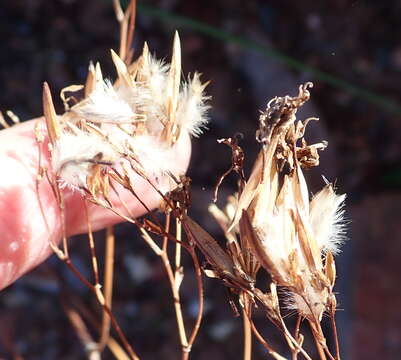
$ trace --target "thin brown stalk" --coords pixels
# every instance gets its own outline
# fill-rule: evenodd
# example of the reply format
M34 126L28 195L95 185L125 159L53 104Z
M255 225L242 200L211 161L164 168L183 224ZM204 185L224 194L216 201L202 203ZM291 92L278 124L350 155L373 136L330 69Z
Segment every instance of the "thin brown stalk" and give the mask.
M104 284L104 293L105 303L107 307L112 308L113 279L114 271L114 259L115 239L112 227L108 227L106 233L105 256ZM99 348L101 352L109 341L111 320L106 311L103 311L102 317L101 332L99 343Z
M56 183L56 190L60 201L59 206L60 210L60 214L62 230L62 235L63 253L65 257L65 258L69 258L69 253L67 239L66 230L65 209L64 201L64 197L61 191L60 190L59 185L58 187Z
M129 19L128 36L127 34L126 48L129 49L126 54L126 58L125 61L127 65L131 62L134 54L133 51L132 44L134 36L135 29L136 13L136 0L131 0L131 11Z
M251 317L251 308L250 304L248 300L248 296L244 293L243 300L244 302L244 306L242 310L243 332L244 341L243 352L243 360L251 360L252 356L252 331L250 319Z
M182 312L180 300L179 289L177 285L176 277L173 271L168 255L167 250L168 232L170 228L170 216L166 217L166 220L164 232L165 235L163 239L163 249L160 248L153 240L147 231L131 218L125 216L121 216L130 222L133 222L138 225L142 233L143 237L147 242L148 244L161 259L167 274L171 289L173 297L177 325L181 344L182 348L182 358L184 359L188 358L184 355L188 353L188 344ZM130 216L131 216L129 209L123 201L123 205ZM113 212L118 213L114 209L110 208Z
M275 351L267 342L259 332L256 327L252 320L248 318L251 326L251 328L254 334L259 341L265 348L270 355L277 360L286 360L286 359Z
M340 352L340 348L337 329L335 318L335 312L331 310L330 315L331 323L333 331L334 342L335 342L336 355L335 359L337 360L341 360Z
M162 251L149 234L144 228L140 226L140 224L135 221L133 216L126 202L123 200L118 192L114 187L112 187L120 202L123 206L125 210L126 210L129 217L127 217L111 208L108 208L116 214L123 218L125 220L134 224L138 226L142 234L142 237L147 243L150 247L155 253L156 255L160 256L160 255Z
M179 295L179 289L184 276L183 269L181 265L181 251L182 229L180 220L176 217L176 237L177 241L175 244L175 269L174 273L175 285L173 285L177 288L177 292ZM190 347L187 340L184 323L182 323L182 328L181 330L185 336L180 336L181 340L182 348L182 360L185 360L189 357ZM181 308L181 304L179 304L180 310ZM167 227L166 228L166 232L168 232ZM167 254L167 251L164 253Z
M99 302L107 313L111 320L112 324L118 335L123 345L127 351L132 360L139 360L138 356L131 345L129 343L127 339L108 306L104 303L104 299L100 291L87 280L76 268L71 262L70 258L62 259L69 268L88 289L95 295Z
M181 222L177 217L176 220L176 238L177 240L175 250L175 267L176 277L177 275L178 277L181 266L181 247L182 233L182 229ZM167 229L166 232L168 232Z
M72 295L68 294L69 300L79 311L80 313L87 322L90 323L95 331L99 332L101 325L97 318L89 310L82 302L80 298L71 296ZM113 354L117 360L129 360L130 358L123 348L121 346L114 338L110 336L107 341L107 345L110 350Z
M99 274L97 258L95 248L94 238L93 235L92 226L89 217L87 203L85 200L85 207L84 205L85 212L85 216L87 221L88 235L88 239L90 251L92 267L94 278L95 283L95 287L100 288Z
M174 274L172 270L170 262L168 258L167 253L163 252L162 251L161 258L167 273L171 288L173 297L177 323L179 334L183 352L186 352L186 348L188 347L188 343L186 335L184 322L182 312L179 291L177 287Z
M331 360L336 360L330 352L327 346L323 346L323 350L324 348L325 353L329 358Z
M319 340L319 339L321 336L317 328L315 323L309 320L308 320L312 333L315 343L316 348L319 355L319 358L322 360L327 360L326 354L324 349L322 345Z
M302 347L298 342L292 335L288 329L281 315L280 314L281 325L281 329L286 337L286 340L292 343L307 360L312 360L311 358Z
M320 345L323 349L326 356L327 355L328 356L330 360L336 360L332 354L327 346L326 341L322 342L319 341ZM319 321L318 323L317 321L317 329L316 334L317 334L316 338L319 340L320 339L325 339L322 328ZM313 328L312 326L312 330L313 332ZM313 335L315 336L315 332Z
M297 342L300 343L300 327L302 320L302 316L298 314L295 327L294 333L294 337ZM298 356L299 350L295 348L291 348L292 356L292 360L297 360L298 358Z
M198 292L198 312L196 321L190 337L188 342L188 346L189 350L190 350L194 342L200 328L201 323L203 314L204 302L204 292L202 278L202 272L194 247L191 247L189 252L190 252L193 261L196 278L197 282Z
M294 334L294 338L298 341L299 340L300 332L300 328L302 320L302 316L298 314L296 322Z
M126 51L126 47L127 25L127 20L126 15L123 11L121 7L120 0L113 0L113 5L117 21L119 22L120 26L120 33L119 40L120 38L119 51L119 58L124 59ZM129 9L128 7L127 12L128 14Z
M171 212L166 212L165 215L165 229L166 233L169 233L170 229ZM168 242L168 238L167 236L163 236L163 242L162 247L163 251L167 252Z
M168 277L173 297L174 305L176 316L176 320L178 328L179 335L182 348L182 360L186 359L185 354L187 354L188 344L183 317L180 299L179 288L176 278L174 273L166 251L162 251L160 255ZM167 223L165 229L167 229Z
M70 321L87 354L87 358L90 360L100 360L101 358L100 353L98 349L97 343L93 340L84 322L78 312L71 308L64 305L64 308L68 318Z

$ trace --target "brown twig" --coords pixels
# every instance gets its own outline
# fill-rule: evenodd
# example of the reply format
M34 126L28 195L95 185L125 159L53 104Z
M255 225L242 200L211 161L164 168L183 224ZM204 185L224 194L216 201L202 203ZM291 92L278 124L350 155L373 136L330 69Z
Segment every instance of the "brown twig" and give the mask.
M129 343L127 339L108 306L105 304L104 299L98 289L89 282L76 268L71 262L70 258L61 259L68 267L78 278L96 297L103 308L111 319L112 324L129 355L133 360L139 360L138 356L131 345Z
M112 302L113 283L114 263L114 258L115 240L112 227L108 227L106 232L105 257L104 284L104 293L105 303L111 310ZM110 336L110 329L111 321L109 316L106 311L103 311L102 318L101 330L101 334L98 343L99 349L102 351L107 344Z
M252 329L250 320L251 318L251 305L248 298L247 294L243 293L243 296L244 306L242 310L243 329L244 335L243 334L244 339L244 343L243 350L244 348L243 356L243 360L251 360L252 356Z
M190 337L188 343L188 348L191 349L200 328L201 323L203 314L204 302L204 292L202 278L202 273L200 265L194 247L191 247L189 252L190 252L193 262L197 281L198 293L198 311L197 318Z
M166 271L170 285L172 293L174 304L179 335L182 348L182 358L183 360L187 358L186 355L188 352L188 342L186 334L182 311L180 299L179 288L179 283L181 280L176 277L172 269L171 264L169 260L167 251L162 251L160 255L161 259ZM168 227L166 223L166 230Z
M96 342L92 338L84 322L78 312L73 309L65 304L63 304L65 312L72 325L75 330L77 335L81 342L84 347L86 353L89 360L99 360L101 359L99 350Z
M90 323L94 330L98 332L101 327L101 324L94 314L84 305L79 297L73 296L71 294L67 294L68 298L68 302L71 302L79 311L79 312L88 323ZM107 341L107 345L110 350L113 354L117 360L129 360L129 356L121 346L114 338L110 336Z
M92 267L93 272L94 276L95 286L96 287L100 288L101 287L99 279L99 271L96 253L95 248L92 226L89 217L87 205L87 201L85 201L84 211L87 222L88 232L88 239L90 251Z
M335 342L336 355L335 359L338 360L340 360L341 359L340 354L340 348L337 329L335 318L335 311L331 311L330 314L331 323L333 331L334 342Z
M300 343L300 328L302 320L302 316L298 314L296 321L296 323L294 333L294 337L296 341ZM295 348L291 348L292 356L292 360L297 360L298 358L298 356L299 350Z
M317 321L312 322L312 321L308 319L308 320L311 330L315 343L316 348L318 353L321 360L327 360L326 353L319 339L321 338L321 331L319 331L320 327L320 325Z
M251 328L254 334L261 344L263 345L270 355L271 355L277 360L286 360L286 359L275 351L267 342L259 332L256 327L252 320L248 318L251 326Z

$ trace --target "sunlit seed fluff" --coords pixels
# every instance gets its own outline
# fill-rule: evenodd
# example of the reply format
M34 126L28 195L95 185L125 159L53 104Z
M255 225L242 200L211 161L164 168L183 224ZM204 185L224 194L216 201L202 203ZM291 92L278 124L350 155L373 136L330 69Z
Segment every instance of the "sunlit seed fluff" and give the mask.
M207 110L211 107L204 102L210 98L205 96L204 91L205 85L200 82L199 74L195 73L192 79L183 85L183 88L180 94L177 112L177 123L190 134L197 137L197 136L201 135L203 130L206 126L208 119L206 115Z
M81 117L89 121L97 123L129 123L134 121L135 117L135 113L129 104L121 98L115 90L110 82L106 80L105 82L99 83L87 99L71 109L72 111Z
M344 202L346 195L336 195L331 184L327 184L323 189L314 196L310 203L310 222L318 245L323 252L329 251L335 254L340 251L339 246L343 243L346 238L344 216Z
M174 162L171 151L167 147L160 143L158 139L154 137L145 135L143 136L137 136L130 139L129 143L131 147L133 153L135 157L138 161L145 172L148 176L152 176L164 174L166 171L170 170L169 167Z
M308 318L314 317L316 319L320 319L322 315L326 309L327 299L328 294L327 289L324 288L320 291L310 285L309 281L306 287L303 296L296 293L290 292L286 294L285 304L287 309L291 310L295 310L301 315Z
M109 144L104 141L99 137L95 135L81 132L77 134L68 133L61 136L56 142L52 152L52 167L54 171L60 178L60 183L62 187L68 187L75 189L86 187L86 177L91 174L91 169L96 161L103 161L112 162L118 160L118 154L111 148Z
M162 61L158 60L148 53L147 52L142 60L141 66L138 70L136 85L134 89L135 93L134 97L138 107L138 111L145 115L146 119L146 127L151 134L156 135L160 133L167 121L167 111L166 107L167 95L167 74L169 70L169 66Z
M139 82L143 83L142 85L148 88L151 95L152 101L158 105L164 105L165 100L166 96L167 78L167 74L169 70L169 65L164 63L162 60L158 60L149 53L143 60L143 66L138 70L138 74Z

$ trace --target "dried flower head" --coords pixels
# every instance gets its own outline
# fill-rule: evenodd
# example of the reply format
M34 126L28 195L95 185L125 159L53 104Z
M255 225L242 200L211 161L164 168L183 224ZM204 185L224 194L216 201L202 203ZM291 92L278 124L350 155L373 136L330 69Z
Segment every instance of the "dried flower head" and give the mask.
M65 93L80 90L82 86L73 85L62 90L62 97L67 111L60 117L56 116L48 85L44 89L44 109L48 131L52 147L52 166L62 185L73 188L89 190L88 179L93 184L94 176L99 178L94 182L102 183L112 170L130 167L136 172L148 179L158 179L169 173L176 174L176 169L172 168L174 147L180 136L194 135L198 137L207 121L206 113L209 106L204 103L209 99L203 94L207 84L202 84L197 73L186 82L181 82L181 51L179 38L177 32L174 39L172 63L167 65L150 54L146 43L139 59L130 65L125 64L112 50L112 57L117 71L118 77L114 84L103 78L99 64L90 64L88 77L84 89L85 98L71 106L68 102L75 98L65 98ZM171 188L160 188L161 192L166 193ZM118 178L115 171L113 178ZM121 182L126 183L121 177Z
M319 322L323 313L329 307L335 278L335 271L332 253L338 253L338 247L344 239L343 204L345 195L336 195L332 185L327 183L325 187L310 200L309 193L302 169L318 165L319 161L318 150L323 150L328 144L324 142L308 145L304 138L305 129L311 118L304 122L296 121L296 110L308 100L310 95L308 89L312 85L308 83L301 86L297 97L278 97L269 102L266 111L261 114L257 139L262 145L262 149L257 159L250 177L239 199L239 204L231 228L237 224L244 216L249 217L255 236L251 238L251 247L253 253L261 264L271 275L274 282L278 285L286 288L289 296L288 305L313 322Z

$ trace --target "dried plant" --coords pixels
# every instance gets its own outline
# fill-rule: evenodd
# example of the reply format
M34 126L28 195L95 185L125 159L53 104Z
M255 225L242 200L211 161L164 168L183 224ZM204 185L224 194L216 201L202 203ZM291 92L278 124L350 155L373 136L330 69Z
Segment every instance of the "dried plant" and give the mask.
M191 224L191 235L213 268L212 276L221 278L226 285L239 294L245 323L250 321L252 329L274 358L283 359L260 336L252 322L252 305L262 304L268 317L283 333L296 360L299 351L306 359L311 358L302 347L302 338L299 328L302 319L306 319L310 325L320 358L340 359L334 316L337 303L333 291L336 275L333 254L337 254L345 236L343 207L345 196L335 194L333 185L326 181L326 186L311 199L302 170L319 165L319 151L327 146L326 142L308 145L304 137L305 130L311 118L303 121L296 121L296 112L310 97L309 89L313 84L307 83L300 86L298 97L276 97L269 102L265 111L261 114L256 138L262 147L248 180L244 181L243 168L244 153L234 139L221 140L232 148L232 166L220 179L216 188L216 194L225 176L232 170L239 174L239 193L230 197L225 212L212 205L208 208L224 230L227 240L227 250L221 249L217 242L202 230L194 231L198 225ZM320 323L325 312L331 316L336 341L335 358L328 348ZM270 293L263 293L255 284L256 274L261 268L271 276ZM294 311L300 317L293 336L287 328L282 315L282 309ZM246 340L244 358L250 358L251 349ZM277 294L277 288L284 290L285 298L280 300ZM245 331L245 339L250 337Z
M115 9L121 28L121 39L119 55L110 51L118 76L114 83L104 78L99 64L90 64L88 76L85 85L70 85L60 92L65 108L65 114L56 115L49 86L45 83L43 90L43 106L46 123L45 135L39 121L35 131L38 143L41 148L46 145L47 137L51 161L51 168L40 168L38 180L45 178L52 186L63 220L67 211L64 199L66 191L79 193L87 205L91 203L109 210L139 227L144 239L163 263L170 283L184 360L188 357L200 325L203 306L203 291L200 267L192 245L182 243L181 224L177 217L175 235L170 234L171 214L175 215L185 213L185 205L174 199L173 190L179 185L183 173L174 160L175 146L190 136L199 136L207 122L208 97L203 93L206 85L201 83L198 73L181 82L181 51L179 35L175 33L171 64L156 59L150 52L146 43L141 54L135 61L131 61L134 53L130 50L134 29L135 1L132 1L124 13L118 2L114 1ZM103 309L103 315L99 340L90 346L89 358L98 358L104 347L114 344L109 334L110 321L117 331L126 351L122 357L139 358L115 320L111 311L113 279L113 264L114 242L111 228L107 234L105 261L105 279L101 280L99 274L99 264L89 214L86 208L88 237L94 281L87 280L71 263L65 228L62 249L52 242L52 249L96 296ZM186 248L193 259L199 294L199 314L189 338L186 332L181 307L179 291L184 275L181 259L181 246ZM151 219L137 220L131 213L127 194L143 206L143 211L152 211L136 192L136 185L139 178L144 179L160 198L160 210L165 213L165 224L151 214ZM66 312L80 339L87 342L91 338L78 312L66 306ZM168 241L175 241L175 261L169 261ZM78 100L75 94L83 91L83 97Z
M260 116L256 139L262 146L248 180L243 169L245 155L236 138L218 140L232 149L232 165L217 182L215 198L225 177L232 171L238 175L238 192L230 196L224 212L213 203L208 209L224 230L227 241L224 248L187 214L190 204L190 181L173 160L175 148L186 137L200 135L207 122L208 98L204 92L207 83L203 84L198 73L181 81L181 50L179 36L175 33L171 64L155 59L145 44L141 55L135 60L131 48L135 25L135 0L123 12L118 1L113 1L120 28L120 53L110 52L118 75L114 83L104 78L99 64L90 64L85 85L71 85L60 91L66 112L56 115L49 86L45 83L43 89L43 105L46 129L38 122L36 134L40 148L48 146L51 159L51 168L39 168L38 181L46 179L51 185L63 219L67 210L64 199L66 192L76 192L88 203L105 208L138 227L144 240L163 263L171 289L183 359L188 359L202 320L203 298L202 272L208 277L220 279L240 305L244 329L244 360L252 359L252 335L259 340L274 359L285 359L260 334L252 320L255 307L264 309L267 317L281 332L295 360L300 353L306 359L312 358L303 347L303 336L299 330L303 319L309 323L320 359L340 359L335 323L336 300L333 291L336 275L334 259L344 238L343 206L345 195L337 195L332 184L327 181L325 187L311 199L302 170L319 165L319 152L328 145L324 142L309 145L304 138L306 127L313 118L297 122L295 113L310 98L310 83L300 86L298 96L275 97ZM85 207L94 281L86 279L71 262L65 228L61 249L55 243L50 244L53 250L95 295L103 310L101 320L93 319L77 300L64 304L68 316L80 339L88 349L88 358L98 359L106 345L118 359L140 359L112 315L114 240L112 228L108 228L106 245L104 279L100 279L99 263L89 215ZM180 287L185 273L181 261L183 248L193 261L198 293L198 315L191 332L187 332L180 300ZM138 177L147 182L160 199L159 211L165 214L163 221L152 213L150 208L135 191ZM330 315L336 342L335 356L328 347L320 324L325 311ZM127 194L151 214L146 218L136 219L130 210ZM291 333L283 318L283 311L292 311L298 315L297 327ZM256 274L265 271L271 280L268 292L260 290ZM210 267L202 269L195 248L204 255ZM109 335L111 325L116 329L123 348ZM86 323L93 323L99 330L99 334L90 334ZM172 243L176 247L172 258L168 250ZM286 294L279 298L278 289Z

